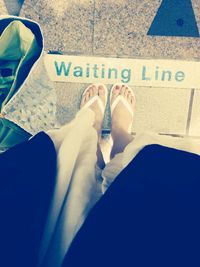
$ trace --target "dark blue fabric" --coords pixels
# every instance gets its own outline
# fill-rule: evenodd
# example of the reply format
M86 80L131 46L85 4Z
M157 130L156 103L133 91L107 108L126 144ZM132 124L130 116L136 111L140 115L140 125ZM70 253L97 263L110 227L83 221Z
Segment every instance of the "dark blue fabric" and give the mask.
M56 153L52 140L44 133L40 133L30 140L14 147L0 155L0 267L35 267L37 259L39 246L47 215L47 213L55 182L56 166Z
M135 267L167 267L200 266L200 157L196 155L156 145L152 145L144 148L128 166L123 170L104 195L92 210L74 240L64 260L62 267L77 267L81 266L94 267L128 266Z
M150 35L164 36L195 37L199 37L199 33L195 16L193 9L191 0L163 0L161 5L157 13L147 34Z

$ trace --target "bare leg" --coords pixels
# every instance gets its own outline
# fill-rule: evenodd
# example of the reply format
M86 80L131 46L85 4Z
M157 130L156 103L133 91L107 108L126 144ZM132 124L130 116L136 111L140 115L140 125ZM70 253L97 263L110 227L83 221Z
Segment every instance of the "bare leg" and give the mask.
M124 105L123 103L119 102L113 111L112 116L112 126L111 135L113 139L113 147L111 153L111 159L118 153L119 153L123 152L126 146L133 140L133 136L129 133L129 127L132 122L133 119L130 113ZM120 95L124 97L128 102L131 108L134 110L135 105L135 101L134 97L130 94L130 90L127 86L123 85L118 85L113 89L113 94L111 100L111 104L113 103L116 98Z
M97 152L97 164L102 170L105 166L105 163L103 157L100 147L99 143L101 139L101 135L103 118L104 114L102 114L102 112L97 102L94 102L90 107L90 109L94 111L95 115L95 121L94 125L93 125L96 130L98 135ZM86 103L92 98L97 95L100 97L104 104L106 100L104 87L100 85L91 85L83 97L81 103L80 108L83 108Z

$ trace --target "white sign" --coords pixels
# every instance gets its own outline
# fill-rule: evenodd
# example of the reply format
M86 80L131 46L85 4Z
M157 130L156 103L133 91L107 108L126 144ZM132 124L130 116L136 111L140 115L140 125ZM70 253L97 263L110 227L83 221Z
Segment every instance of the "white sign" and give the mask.
M48 73L51 80L58 82L94 83L101 83L108 84L123 83L138 86L167 87L174 88L200 88L200 62L192 61L149 59L138 59L116 58L93 57L60 55L46 55L45 60L45 65Z

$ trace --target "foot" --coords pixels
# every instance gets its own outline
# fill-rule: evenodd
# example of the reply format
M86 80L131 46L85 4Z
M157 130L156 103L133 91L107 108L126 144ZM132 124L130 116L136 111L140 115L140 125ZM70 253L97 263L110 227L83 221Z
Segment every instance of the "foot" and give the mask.
M102 102L103 106L107 105L106 104L106 91L103 85L94 84L90 86L86 90L82 98L80 109L82 109L90 100L96 96L100 96L99 97ZM100 106L97 100L88 107L95 113L95 120L94 127L97 131L99 137L101 137L102 124L104 115Z
M129 130L131 124L132 126L133 117L132 115L123 102L119 101L119 102L114 109L112 113L112 130L111 132L113 136L119 135L117 133L121 131L125 132L130 133ZM135 98L132 94L131 90L128 86L124 85L116 85L113 90L112 92L111 101L111 106L118 96L121 95L127 102L127 103L132 111L134 111L135 105Z
M135 106L135 98L132 93L130 88L128 86L124 85L117 85L113 88L112 92L110 104L112 109L112 105L116 99L116 98L120 96L123 97L126 102L126 104L126 106L122 101L119 101L112 111L112 125L111 134L113 141L113 146L111 152L111 156L110 154L111 159L115 157L116 154L123 152L126 146L133 140L133 136L131 135L130 130L132 124L133 118L133 113ZM129 105L129 108L127 108L127 105Z

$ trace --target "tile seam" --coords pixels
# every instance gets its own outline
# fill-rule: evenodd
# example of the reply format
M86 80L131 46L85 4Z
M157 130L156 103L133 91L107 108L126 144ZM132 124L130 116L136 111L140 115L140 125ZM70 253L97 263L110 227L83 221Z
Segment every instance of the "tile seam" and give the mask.
M189 135L190 128L192 116L192 114L194 99L195 89L193 89L195 88L191 89L191 92L189 104L188 114L186 126L186 135Z

